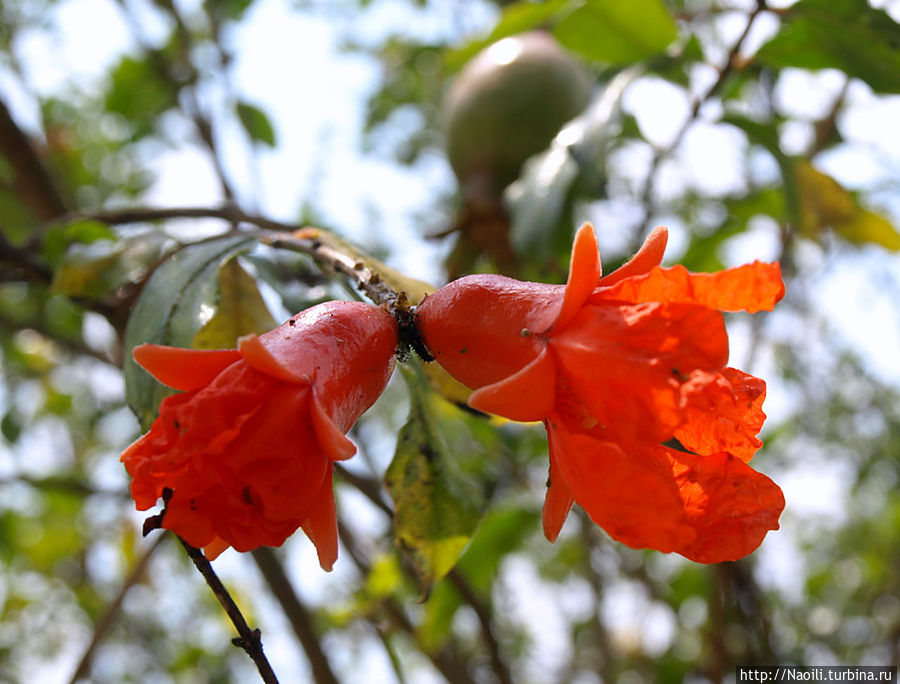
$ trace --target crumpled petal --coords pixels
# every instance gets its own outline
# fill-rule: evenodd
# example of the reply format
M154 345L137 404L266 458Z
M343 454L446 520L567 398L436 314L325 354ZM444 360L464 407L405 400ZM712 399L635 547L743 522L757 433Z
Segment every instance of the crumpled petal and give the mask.
M618 300L635 303L655 301L692 304L722 311L738 311L743 310L753 313L764 310L772 310L774 306L785 294L779 263L763 263L759 261L714 273L691 273L679 265L670 268L654 267L647 274L623 279L606 288L604 282L589 301Z
M701 307L679 304L648 302L633 305L611 304L584 306L562 333L552 336L549 343L558 367L575 393L602 426L632 436L642 435L655 442L665 441L685 419L679 386L695 370L716 371L726 363L728 352L727 336L721 314Z
M676 552L696 562L713 563L741 558L757 548L768 531L778 529L778 518L784 507L784 499L780 489L771 480L729 453L699 455L648 444L623 444L605 441L601 431L583 431L566 425L563 417L555 416L548 423L548 429L562 477L575 499L595 521L615 539L634 548L651 548L665 552Z
M779 529L778 519L785 506L785 500L779 487L769 478L753 469L741 460L725 452L706 455L697 455L662 447L669 459L684 507L685 519L697 532L695 539L675 551L696 562L709 563L738 560L755 550L762 542L767 532Z
M747 463L763 444L757 436L766 418L762 408L767 386L763 380L733 368L726 368L719 374L701 374L697 380L685 384L682 389L686 405L686 422L675 430L674 436L690 451L700 454L710 454L718 452L729 452Z
M695 540L697 532L685 519L682 502L663 448L626 448L618 443L598 438L594 432L571 428L561 416L553 415L547 425L549 439L556 457L559 472L575 500L612 538L634 548L651 548L666 552L677 551Z

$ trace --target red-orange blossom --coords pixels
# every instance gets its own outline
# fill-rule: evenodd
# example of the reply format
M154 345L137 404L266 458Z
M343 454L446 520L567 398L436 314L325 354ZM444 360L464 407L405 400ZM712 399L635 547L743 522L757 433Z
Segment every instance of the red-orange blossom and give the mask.
M660 267L668 233L657 227L631 261L603 277L593 229L587 224L577 232L566 286L524 282L496 275L474 275L454 281L427 298L418 308L418 325L425 344L445 369L475 391L468 402L473 408L521 421L543 421L548 433L550 466L543 516L545 536L554 541L575 500L614 538L632 547L674 551L701 563L735 560L755 550L769 530L776 529L785 502L778 486L746 464L762 444L756 436L763 424L764 381L727 366L728 340L721 311L770 311L785 292L778 264L757 263L710 274L692 274L682 267Z
M314 543L323 569L330 569L338 554L337 527L332 480L332 461L350 458L357 449L344 434L382 392L392 371L397 344L396 322L385 310L359 302L333 301L306 309L272 332L240 338L238 349L208 351L184 349L148 344L134 348L134 359L162 383L182 391L161 401L159 415L148 433L127 448L121 458L132 478L131 492L139 510L151 509L160 497L169 494L161 524L213 558L230 545L242 552L264 545L278 546L300 526Z

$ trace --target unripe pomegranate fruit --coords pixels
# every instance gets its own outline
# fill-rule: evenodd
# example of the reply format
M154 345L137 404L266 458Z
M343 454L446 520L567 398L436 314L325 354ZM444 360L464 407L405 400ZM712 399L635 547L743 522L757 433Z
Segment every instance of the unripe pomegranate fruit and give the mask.
M589 102L593 83L585 67L562 48L549 33L536 31L502 39L486 48L469 61L449 90L443 105L448 157L465 195L473 184L481 191L499 196L505 186L516 178L524 161L530 156L546 148L564 123L582 111Z

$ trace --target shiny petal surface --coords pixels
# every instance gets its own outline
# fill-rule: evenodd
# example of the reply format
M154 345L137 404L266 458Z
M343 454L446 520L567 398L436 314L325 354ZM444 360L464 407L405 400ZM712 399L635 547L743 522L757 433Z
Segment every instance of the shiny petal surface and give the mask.
M478 389L470 397L468 403L472 408L488 413L493 413L513 420L525 422L543 420L552 410L555 399L556 366L546 346L534 360L522 369L498 382Z
M714 273L691 274L682 265L670 268L654 267L644 275L624 279L608 287L603 282L590 301L617 300L635 303L657 301L675 303L693 304L722 311L737 311L744 310L751 313L772 309L785 293L779 263L754 263Z

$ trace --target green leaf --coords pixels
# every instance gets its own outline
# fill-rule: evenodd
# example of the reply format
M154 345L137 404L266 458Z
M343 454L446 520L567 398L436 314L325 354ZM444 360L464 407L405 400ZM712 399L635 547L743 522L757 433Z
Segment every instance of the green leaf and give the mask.
M149 58L139 60L126 56L119 63L111 73L111 83L106 95L105 106L108 111L118 113L132 125L132 138L138 139L153 132L157 117L165 111L177 105L177 87L161 77L152 65Z
M892 251L900 251L900 234L890 221L875 212L858 207L851 219L834 225L834 232L849 242L856 244L875 244Z
M191 346L198 349L212 349L233 348L240 336L252 333L260 334L274 328L277 324L261 295L256 282L247 272L237 259L231 259L222 265L219 271L219 299L215 315L196 333Z
M400 431L395 454L385 476L386 485L395 505L394 530L395 540L412 561L424 595L429 593L433 584L452 568L468 542L480 518L482 501L481 493L461 474L435 428L430 404L430 390L423 375L413 370L405 370L404 375L410 390L410 412L407 422Z
M840 69L850 76L864 80L878 93L900 93L900 26L884 11L874 8L865 0L802 0L790 8L785 22L776 36L760 49L756 58L763 64L774 67L796 67L815 70L826 68Z
M677 28L673 19L660 0L588 0L559 22L553 29L554 34L562 45L590 60L614 64L627 64L636 62L663 52L677 37Z
M126 400L146 430L156 416L159 402L171 392L136 364L131 357L131 350L139 344L150 343L186 347L191 346L197 333L215 314L219 301L219 276L221 267L237 254L252 248L255 239L243 236L233 236L190 245L176 252L157 268L141 292L127 323L124 341L126 358L123 369L126 386Z
M105 223L89 220L83 220L64 225L55 226L46 232L43 237L42 250L43 256L52 264L58 263L69 247L76 243L89 244L102 240L114 241L118 239L117 233Z
M112 241L107 239L87 243L75 243L67 250L55 272L52 287L53 292L72 297L96 299L108 294L128 283L138 281L152 265L158 261L172 240L163 233L153 230Z
M802 216L800 230L803 235L817 240L824 231L831 229L837 235L854 245L876 244L892 251L900 251L900 234L886 218L861 206L856 195L843 187L832 177L814 168L808 160L800 159L794 161L794 171L800 192Z
M262 110L255 106L245 102L239 102L236 107L238 116L244 128L251 139L255 142L261 143L270 147L276 147L276 137L274 129L268 117Z

